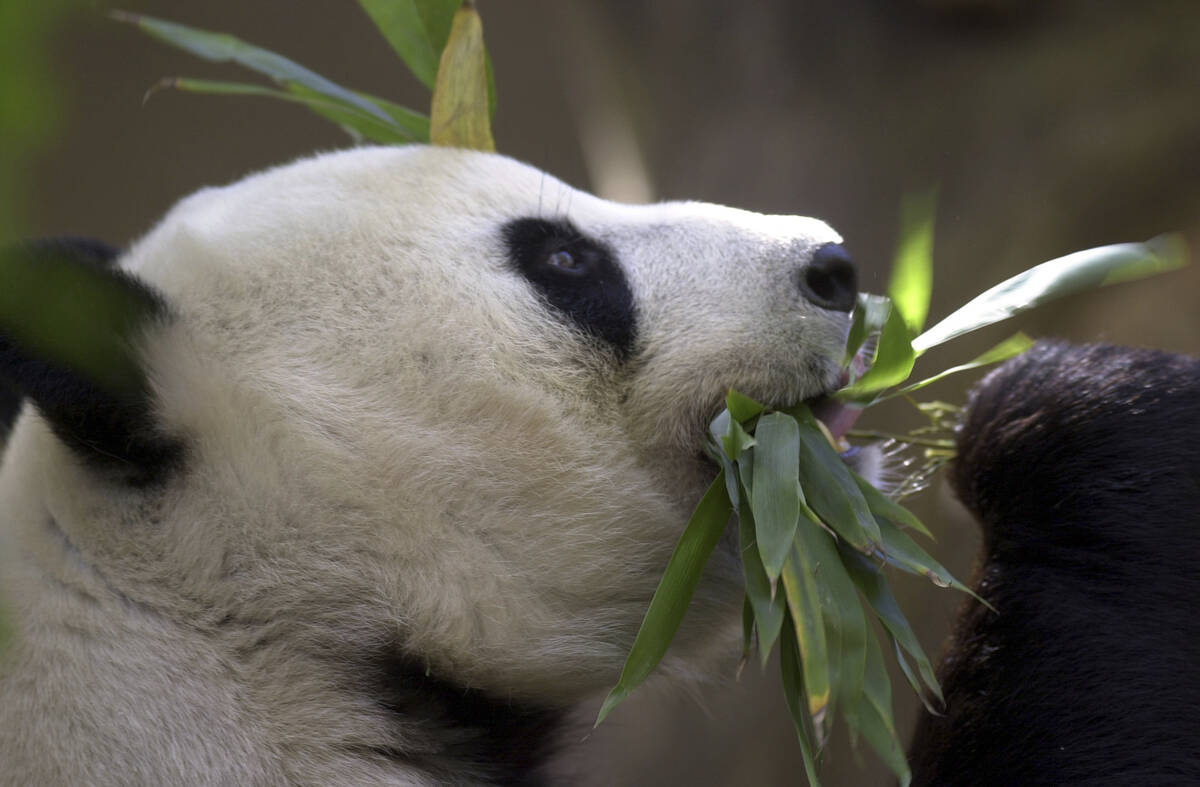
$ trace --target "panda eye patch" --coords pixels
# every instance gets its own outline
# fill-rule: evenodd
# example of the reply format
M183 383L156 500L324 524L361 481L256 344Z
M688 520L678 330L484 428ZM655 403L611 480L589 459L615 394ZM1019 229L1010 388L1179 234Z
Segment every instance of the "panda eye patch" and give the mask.
M524 218L511 221L503 227L502 235L511 269L526 280L549 306L570 320L578 329L610 345L622 359L632 353L636 332L636 313L632 291L615 255L607 245L588 237L568 221L536 218Z

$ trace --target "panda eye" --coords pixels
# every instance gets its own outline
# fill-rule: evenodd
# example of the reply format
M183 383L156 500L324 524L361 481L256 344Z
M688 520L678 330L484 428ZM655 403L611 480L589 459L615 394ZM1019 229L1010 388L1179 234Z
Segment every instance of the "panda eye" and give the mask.
M573 276L584 276L588 271L588 267L585 261L566 250L557 250L547 256L545 262L546 266L554 269L559 272Z

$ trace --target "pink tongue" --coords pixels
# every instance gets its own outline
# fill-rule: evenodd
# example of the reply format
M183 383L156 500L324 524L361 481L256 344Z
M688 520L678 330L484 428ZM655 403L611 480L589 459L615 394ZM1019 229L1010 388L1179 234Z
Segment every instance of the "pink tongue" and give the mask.
M827 427L835 439L841 439L852 427L862 412L861 408L844 405L833 399L824 399L810 406L814 416Z

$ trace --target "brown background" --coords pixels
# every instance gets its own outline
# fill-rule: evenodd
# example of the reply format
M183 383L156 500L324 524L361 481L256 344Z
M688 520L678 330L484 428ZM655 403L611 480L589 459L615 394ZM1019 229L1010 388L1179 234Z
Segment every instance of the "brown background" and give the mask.
M500 91L495 133L500 150L557 174L569 183L618 198L695 198L758 210L821 216L841 231L861 265L863 289L882 290L904 192L939 185L935 319L983 288L1031 264L1079 248L1182 230L1200 248L1200 5L1190 0L882 0L721 2L717 0L480 0ZM67 16L50 50L63 108L57 134L33 163L23 193L31 235L77 232L124 244L148 228L173 201L192 190L312 151L347 145L340 131L296 108L262 101L159 93L143 104L144 90L164 75L243 79L242 71L191 59L105 18L103 1ZM750 668L740 684L727 681L686 696L647 691L571 752L580 784L790 784L802 782L796 748L773 672L761 678ZM422 108L428 99L350 0L209 0L203 4L129 0L121 6L202 27L226 30L291 57L342 83ZM1029 315L1018 326L1037 335L1147 345L1200 353L1199 267L1168 276L1075 298ZM977 535L938 484L917 505L940 536L935 551L961 575L969 574ZM896 579L926 647L936 653L959 601L946 591ZM879 784L888 781L869 753L860 771L840 732L824 762L827 785ZM930 370L980 351L1013 330L1006 325L928 359ZM897 714L907 734L916 707L902 680L896 684ZM930 389L930 395L961 401L960 383ZM908 417L896 411L875 416L876 427Z

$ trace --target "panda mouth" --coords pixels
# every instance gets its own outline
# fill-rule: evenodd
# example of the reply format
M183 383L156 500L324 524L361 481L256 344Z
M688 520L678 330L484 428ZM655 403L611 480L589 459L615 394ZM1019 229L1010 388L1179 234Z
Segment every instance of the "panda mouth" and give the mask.
M806 401L815 418L825 426L833 440L839 446L839 450L843 450L848 446L843 446L845 436L853 426L863 411L859 408L846 405L831 396L825 395Z
M863 408L843 403L835 398L836 391L848 385L853 377L861 377L870 364L867 348L863 347L859 350L840 374L836 389L805 401L815 417L829 432L831 440L841 453L845 454L850 448L844 438L863 412Z

